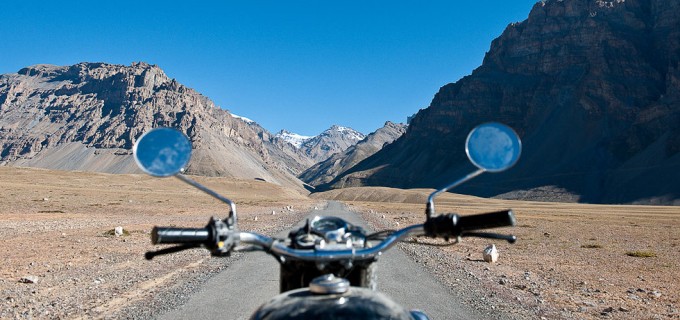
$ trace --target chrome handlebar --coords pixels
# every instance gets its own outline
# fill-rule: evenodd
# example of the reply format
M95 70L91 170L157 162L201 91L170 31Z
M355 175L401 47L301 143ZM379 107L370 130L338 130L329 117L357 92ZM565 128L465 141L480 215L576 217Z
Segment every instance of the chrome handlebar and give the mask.
M459 216L455 214L440 215L435 217L431 217L423 224L412 225L396 231L390 234L377 245L367 248L342 248L332 245L327 248L323 248L318 245L311 249L296 249L287 244L285 240L273 238L253 232L240 232L224 221L212 218L205 228L171 228L155 227L152 231L152 244L180 244L175 248L168 248L146 254L148 260L157 255L200 246L205 246L214 256L227 256L233 251L244 251L244 244L250 245L249 249L263 250L282 260L291 259L296 260L322 262L362 260L366 260L377 257L390 248L397 242L409 236L419 236L440 237L447 240L452 237L458 240L462 237L476 237L500 239L513 243L517 240L515 236L490 233L478 232L482 229L496 228L515 225L514 213L510 210L504 210L496 212L466 216Z
M384 240L375 246L363 249L331 250L303 249L294 249L286 245L284 241L272 238L255 233L247 232L241 232L237 233L240 243L254 245L260 247L264 250L285 258L306 261L328 262L342 260L364 260L376 257L389 249L395 244L406 237L424 235L425 233L423 224L419 224L404 228L393 233Z

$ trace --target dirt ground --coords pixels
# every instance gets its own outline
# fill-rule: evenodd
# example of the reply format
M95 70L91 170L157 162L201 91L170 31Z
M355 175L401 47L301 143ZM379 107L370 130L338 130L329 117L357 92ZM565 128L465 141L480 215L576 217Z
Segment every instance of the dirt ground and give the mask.
M211 215L226 216L226 206L174 178L159 179L140 175L116 175L5 167L0 167L0 309L0 319L119 318L129 306L156 307L144 305L149 298L224 265L203 250L192 250L147 261L142 258L145 251L156 249L149 243L149 232L153 225L200 227ZM495 200L446 194L436 201L437 212L477 213L512 208L517 216L518 227L497 230L519 236L516 244L480 239L464 239L462 243L450 246L405 245L404 249L453 290L474 290L479 303L491 304L489 308L531 314L530 318L563 319L680 319L680 282L676 276L680 271L679 249L680 245L680 207L626 206L602 206ZM403 190L383 188L344 189L315 195L311 199L294 191L262 182L200 177L199 181L237 202L240 228L270 234L299 220L304 212L328 199L343 200L378 228L396 228L424 222L424 204L428 190ZM494 242L500 253L500 260L495 265L482 262L481 250ZM108 234L117 226L122 226L128 234L118 237ZM419 238L418 242L444 244L438 241ZM28 278L36 283L25 283Z
M0 319L25 318L94 318L115 317L117 311L189 278L191 274L202 272L210 257L206 250L192 250L147 261L143 258L144 251L158 249L150 244L149 233L153 225L203 227L212 215L223 217L229 212L227 206L174 178L159 179L141 175L117 175L77 172L66 172L24 168L0 167L0 290ZM199 181L236 202L241 229L268 233L298 221L302 214L318 203L294 191L262 182L198 177ZM110 234L116 226L122 226L127 233L119 238Z
M516 235L519 239L515 244L487 239L464 238L460 244L434 247L434 252L421 250L424 246L410 245L405 249L454 290L480 289L497 303L501 301L505 309L521 308L536 316L548 319L680 319L680 258L680 207L601 205L592 205L496 200L449 194L444 194L434 202L438 213L474 214L513 208L518 226L495 231ZM425 202L430 190L403 190L384 188L350 188L313 195L315 197L345 201L375 225L384 228L397 228L412 224L423 223ZM493 242L500 253L499 261L493 265L482 261L482 250ZM417 241L442 245L443 241L426 239ZM451 272L454 267L464 269Z

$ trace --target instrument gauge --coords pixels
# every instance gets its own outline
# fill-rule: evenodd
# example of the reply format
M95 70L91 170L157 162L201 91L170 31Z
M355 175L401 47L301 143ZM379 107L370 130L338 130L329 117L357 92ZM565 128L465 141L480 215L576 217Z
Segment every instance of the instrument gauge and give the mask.
M326 240L331 241L342 241L342 238L345 233L347 229L347 223L343 220L339 218L333 217L315 217L312 221L310 225L312 231L323 236Z

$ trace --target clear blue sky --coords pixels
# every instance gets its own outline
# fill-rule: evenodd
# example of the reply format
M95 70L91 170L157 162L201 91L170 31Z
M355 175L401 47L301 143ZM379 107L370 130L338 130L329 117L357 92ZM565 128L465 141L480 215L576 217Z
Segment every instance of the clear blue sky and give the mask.
M367 134L382 126L385 121L405 122L406 117L427 106L440 87L461 78L480 65L492 39L497 38L509 23L524 20L536 0L436 1L217 1L198 4L190 2L106 1L8 1L0 1L0 74L13 73L26 66L37 64L71 65L80 62L104 62L128 65L132 62L143 61L160 66L171 77L212 99L216 104L236 114L253 119L272 132L284 129L305 135L315 135L334 124L348 126Z

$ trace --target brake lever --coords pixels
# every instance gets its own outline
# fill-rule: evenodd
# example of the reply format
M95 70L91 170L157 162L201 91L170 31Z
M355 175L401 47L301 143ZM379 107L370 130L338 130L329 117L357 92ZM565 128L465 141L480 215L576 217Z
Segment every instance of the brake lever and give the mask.
M155 251L149 251L144 254L146 260L151 260L155 257L161 255L169 254L178 252L189 249L196 248L200 247L200 244L182 244L184 245L180 245L162 249Z
M509 242L510 243L515 243L517 239L517 237L513 235L506 235L494 233L474 232L465 232L460 236L465 237L476 237L483 238L496 239L505 240Z

